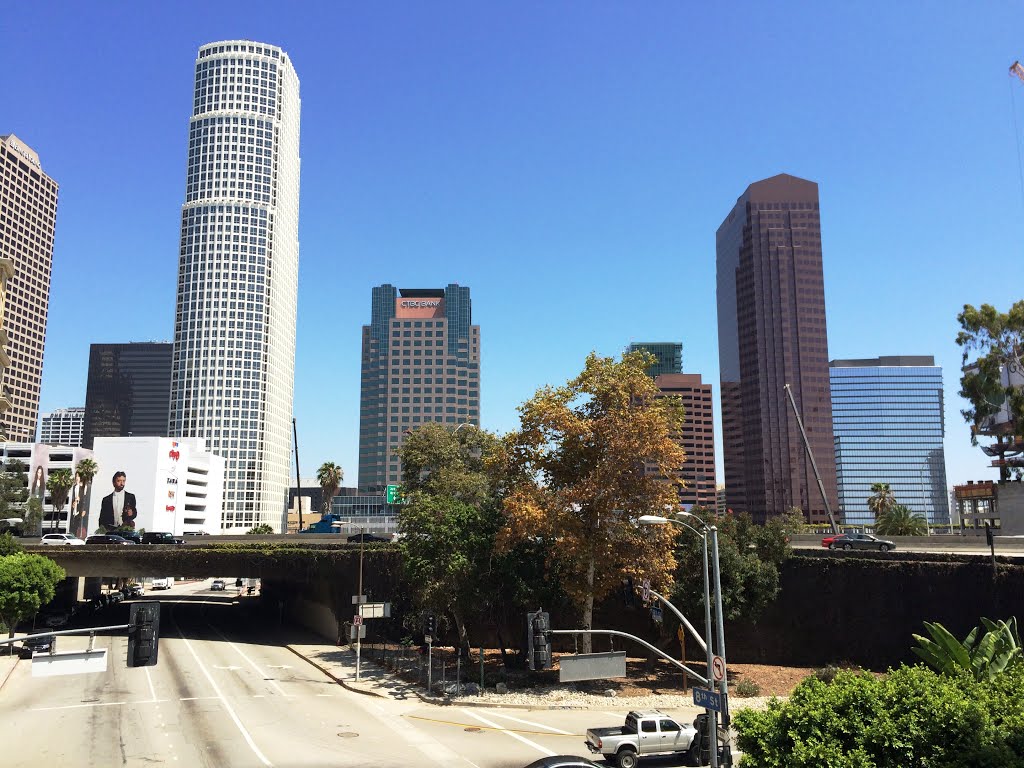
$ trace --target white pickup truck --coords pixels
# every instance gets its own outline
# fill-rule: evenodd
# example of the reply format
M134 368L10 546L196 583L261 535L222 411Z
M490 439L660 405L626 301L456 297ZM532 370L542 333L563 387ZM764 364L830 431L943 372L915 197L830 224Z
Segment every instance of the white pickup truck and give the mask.
M642 712L634 711L629 712L622 727L587 729L585 746L594 754L602 754L609 762L613 761L621 768L635 768L640 756L671 754L684 754L689 765L697 765L699 746L696 729L690 725L681 725L668 715L656 710Z

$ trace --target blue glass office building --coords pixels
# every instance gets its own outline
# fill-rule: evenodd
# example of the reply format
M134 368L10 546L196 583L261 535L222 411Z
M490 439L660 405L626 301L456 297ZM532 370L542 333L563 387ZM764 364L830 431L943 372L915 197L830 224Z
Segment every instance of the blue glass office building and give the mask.
M942 372L931 356L892 356L873 359L834 360L829 363L839 505L844 523L855 525L872 525L875 517L867 505L872 483L888 482L898 502L924 515L933 523L946 523L949 515L943 442L944 430Z

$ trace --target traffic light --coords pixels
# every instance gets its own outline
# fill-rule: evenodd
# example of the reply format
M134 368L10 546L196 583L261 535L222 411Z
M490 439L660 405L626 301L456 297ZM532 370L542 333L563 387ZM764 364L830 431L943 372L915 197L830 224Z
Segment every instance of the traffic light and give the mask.
M543 670L552 668L552 660L550 646L551 635L550 618L548 613L539 610L535 612L527 612L527 618L528 640L527 644L528 652L528 662L530 670Z
M157 665L159 633L160 603L152 600L152 602L136 602L131 605L128 634L128 644L127 667L134 667Z
M626 607L631 608L635 606L635 586L632 577L630 577L622 581L624 603Z
M992 547L994 543L992 527L988 521L986 521L985 524L986 544L991 547Z
M434 613L429 613L425 616L424 623L424 634L433 637L436 635L436 617Z

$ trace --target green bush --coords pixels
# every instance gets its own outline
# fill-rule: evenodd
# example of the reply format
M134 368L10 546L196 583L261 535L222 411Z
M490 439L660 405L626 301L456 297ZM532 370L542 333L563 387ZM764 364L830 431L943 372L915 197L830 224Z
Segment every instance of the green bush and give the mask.
M841 671L840 667L831 664L819 669L814 672L814 677L824 683L830 683L834 681L837 674Z
M737 696L745 698L759 696L761 692L761 689L759 685L753 681L749 680L740 680L734 689Z
M799 685L787 703L774 699L764 711L740 710L734 720L739 733L738 745L745 752L744 765L762 768L819 768L906 768L914 765L941 768L964 765L1010 768L1024 768L1024 702L1018 693L1024 685L1024 665L1016 665L995 681L980 684L969 675L941 676L924 666L902 667L881 678L862 672L838 671L832 684L810 677Z

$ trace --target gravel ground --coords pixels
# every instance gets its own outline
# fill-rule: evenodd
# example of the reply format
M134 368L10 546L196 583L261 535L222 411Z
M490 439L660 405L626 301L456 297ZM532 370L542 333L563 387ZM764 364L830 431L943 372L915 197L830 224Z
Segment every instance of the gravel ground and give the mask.
M579 691L570 686L537 688L521 691L511 690L505 694L497 694L492 689L478 695L464 695L457 698L460 703L501 704L538 707L555 707L587 709L628 709L632 710L653 709L672 710L695 709L691 694L663 694L640 696L617 696L613 697ZM759 697L741 698L734 695L729 698L732 711L748 708L762 709L772 697Z

